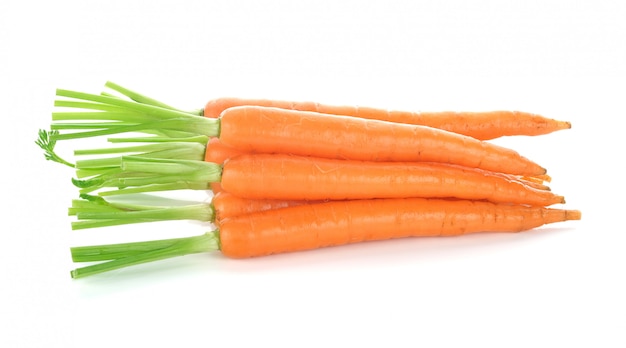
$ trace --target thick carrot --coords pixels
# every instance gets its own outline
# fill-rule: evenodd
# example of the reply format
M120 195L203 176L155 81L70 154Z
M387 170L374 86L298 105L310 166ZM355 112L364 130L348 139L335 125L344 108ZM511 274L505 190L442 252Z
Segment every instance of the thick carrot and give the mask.
M128 266L187 254L221 250L225 256L236 258L254 257L287 252L293 252L360 242L409 237L438 236L454 236L479 232L520 232L546 224L582 218L580 211L460 200L447 200L407 198L397 199L338 201L303 205L243 215L222 221L219 231L214 231L200 236L143 242L79 247L71 248L74 262L109 261L76 269L71 272L72 277L79 278Z
M330 158L381 161L427 161L449 163L506 173L531 176L545 174L546 170L513 150L466 136L430 127L351 117L265 107L245 106L230 108L224 111L219 119L200 117L179 111L117 98L57 89L57 96L78 99L84 102L61 100L55 102L56 106L92 109L104 111L71 113L63 112L53 113L52 131L58 132L67 130L84 129L89 131L52 133L46 142L39 144L50 156L54 142L61 140L134 132L156 133L175 138L203 135L209 137L219 136L223 143L243 151L258 153L283 153ZM64 122L68 120L83 120L83 122ZM102 120L108 122L92 122Z
M234 157L222 164L185 160L149 159L130 156L119 159L117 168L106 167L102 169L103 174L75 182L81 189L81 193L88 193L107 187L118 187L118 190L100 191L99 195L114 195L177 189L208 189L211 182L220 182L223 190L244 198L254 199L303 200L328 200L418 197L458 198L545 206L564 202L564 198L549 191L536 189L508 176L479 169L439 163L419 162L382 162L341 160L279 154L248 154ZM76 165L79 171L83 170L82 162L78 161ZM89 162L96 172L98 163Z
M517 111L460 112L447 111L443 112L417 112L395 111L365 107L328 105L311 102L296 102L280 100L229 98L220 98L209 101L204 108L204 116L213 118L217 118L226 109L238 106L261 106L303 111L310 111L327 114L341 115L420 125L437 128L483 140L488 140L504 136L519 135L535 136L571 128L571 123L548 118L535 114Z
M220 228L221 252L230 257L249 257L304 250L367 241L406 237L427 236L452 236L478 232L518 232L534 228L549 223L580 219L580 213L576 211L553 209L461 200L456 201L428 199L412 199L403 199L348 201L331 202L305 206L299 206L241 216L223 221ZM279 215L282 223L277 223Z
M538 175L545 174L546 170L513 150L465 136L429 127L342 116L264 107L243 106L230 108L224 111L221 116L220 140L225 144L246 152L263 153L282 153L329 158L375 161L423 161L455 164L511 174Z

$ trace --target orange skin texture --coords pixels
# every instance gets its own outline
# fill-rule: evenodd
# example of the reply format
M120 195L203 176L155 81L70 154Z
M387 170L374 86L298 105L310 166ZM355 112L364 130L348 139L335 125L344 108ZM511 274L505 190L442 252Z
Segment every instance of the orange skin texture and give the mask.
M415 162L383 162L339 160L278 154L244 154L230 159L224 163L220 186L225 191L243 198L255 199L302 200L333 200L412 197L441 198L454 198L546 206L564 202L564 198L547 190L536 189L525 184L521 181L504 175L483 170L439 163Z
M551 223L569 220L578 220L581 216L579 211L473 201L412 198L393 199L337 201L297 206L254 213L226 219L221 222L219 231L222 254L234 258L243 258L314 249L360 242L410 237L455 236L480 232L520 232Z
M204 113L206 117L217 118L225 110L232 107L249 105L281 108L286 109L356 117L427 126L437 128L483 140L487 140L505 136L520 135L537 136L571 128L571 123L548 118L543 116L526 112L514 111L460 112L451 111L433 112L412 112L353 106L338 106L328 105L311 102L298 102L278 100L229 98L220 98L209 101L205 106Z
M223 191L214 195L211 202L215 212L215 219L214 223L219 226L223 220L237 216L258 212L295 206L312 203L305 200L280 200L258 199L245 199Z

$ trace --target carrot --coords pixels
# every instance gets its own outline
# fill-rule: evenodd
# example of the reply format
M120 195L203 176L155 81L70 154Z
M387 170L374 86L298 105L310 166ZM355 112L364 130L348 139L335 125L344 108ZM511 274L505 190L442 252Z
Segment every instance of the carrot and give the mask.
M417 112L395 111L365 107L349 106L337 106L308 102L296 102L279 100L228 98L220 98L209 101L206 105L203 112L204 116L216 119L226 109L239 106L261 106L303 111L311 111L319 113L340 115L427 126L437 128L483 140L488 140L504 136L521 135L535 136L571 128L571 123L548 118L535 114L517 111L460 112Z
M387 161L424 161L456 164L499 172L532 176L545 174L546 170L513 150L465 136L429 127L351 117L263 107L245 106L230 108L224 111L219 119L199 117L189 113L112 97L62 90L57 90L57 95L78 100L56 100L55 106L97 110L88 112L53 112L53 122L48 140L37 144L46 151L48 159L57 160L52 155L53 145L60 140L116 134L128 132L140 132L178 139L198 136L219 137L223 143L242 151L260 153L288 153L297 155L344 159ZM83 122L64 122L74 120Z
M106 261L71 271L72 278L78 278L142 263L188 254L221 250L225 256L235 258L255 257L280 253L301 251L360 242L409 237L452 236L481 232L519 232L535 228L545 224L581 219L580 211L472 201L406 198L396 199L338 201L297 206L243 215L222 221L219 229L199 236L163 240L94 246L75 247L71 249L74 262Z
M208 143L205 157L205 161L220 164L222 164L230 158L244 154L244 151L237 150L229 146L225 145L217 138L211 138ZM548 186L543 184L544 180L546 176L529 177L525 176L523 177L507 174L492 172L492 174L501 176L508 180L518 181L528 186L538 189L545 190L549 190ZM211 183L211 190L216 193L222 191L221 185L218 183Z
M278 154L250 154L237 156L225 162L223 166L218 164L198 161L142 158L131 156L121 157L116 168L110 167L98 168L98 161L90 161L88 166L83 166L82 160L76 163L79 173L86 167L90 174L101 170L102 174L74 182L81 189L81 193L89 193L107 187L116 187L120 189L98 192L103 196L177 189L208 189L211 182L220 182L222 190L244 198L256 199L303 200L328 200L417 197L448 197L545 206L564 202L564 198L549 191L536 189L501 174L478 169L440 163L414 162L380 162L339 160Z
M448 197L545 206L564 202L564 198L551 192L531 188L518 181L514 181L497 174L482 170L438 163L412 162L411 163L347 161L284 155L242 155L225 162L221 180L222 188L226 191L245 198L299 200L299 199L324 200L418 197Z

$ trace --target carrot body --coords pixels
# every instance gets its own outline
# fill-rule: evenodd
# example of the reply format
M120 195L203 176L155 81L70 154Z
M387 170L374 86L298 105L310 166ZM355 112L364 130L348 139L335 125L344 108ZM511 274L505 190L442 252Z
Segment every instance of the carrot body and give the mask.
M244 154L244 152L223 144L218 138L211 138L208 143L205 157L205 161L215 163L222 164L230 158ZM518 177L514 175L491 172L495 175L500 175L509 180L519 181L528 186L538 189L545 190L549 190L548 186L543 184L544 180L544 176L530 177ZM221 192L221 183L211 183L211 187L214 193Z
M394 199L330 202L298 206L250 214L224 220L220 227L221 250L227 257L242 258L313 249L359 242L421 236L453 236L478 232L519 232L555 222L580 219L580 212L575 211L484 202L409 198Z
M503 136L516 135L541 135L564 129L571 128L571 123L547 118L536 114L514 111L464 112L416 112L394 111L374 108L351 106L337 106L308 102L297 102L277 100L257 99L221 98L207 102L203 113L207 117L217 118L223 111L231 107L251 105L303 111L311 111L320 113L349 116L433 127L473 137L482 140L487 140Z
M393 162L374 162L339 160L278 154L271 155L259 154L255 155L240 155L229 160L224 163L220 186L226 191L240 197L253 199L310 200L327 200L418 197L439 198L454 198L537 205L544 206L564 202L564 198L549 191L535 189L500 174L474 168L469 168L439 163L413 162L409 163Z
M545 174L546 170L513 150L450 132L429 127L358 118L272 108L243 106L226 109L221 115L220 140L224 144L249 153L288 153L296 155L371 161L421 161L457 164L469 167L475 167L498 172L531 176Z

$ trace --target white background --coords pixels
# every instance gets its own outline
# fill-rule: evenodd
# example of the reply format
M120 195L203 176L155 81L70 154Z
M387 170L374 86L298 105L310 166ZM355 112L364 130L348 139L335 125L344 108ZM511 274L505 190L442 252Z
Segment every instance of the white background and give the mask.
M52 1L4 0L0 5L0 75L2 176L1 225L0 347L250 346L411 346L552 347L557 346L626 347L625 231L622 211L624 139L623 126L626 72L626 4L620 1L277 1ZM413 110L471 110L516 109L572 121L573 129L537 138L523 137L498 141L545 165L554 179L551 189L568 197L567 207L583 211L583 221L559 224L520 234L485 234L456 238L395 240L250 260L229 261L218 253L196 255L131 268L77 281L70 280L69 246L89 242L109 242L201 234L208 226L182 222L71 232L65 210L76 193L69 180L72 170L46 161L34 142L38 128L48 128L56 87L99 93L108 79L184 108L200 108L210 97L231 96L302 100Z

